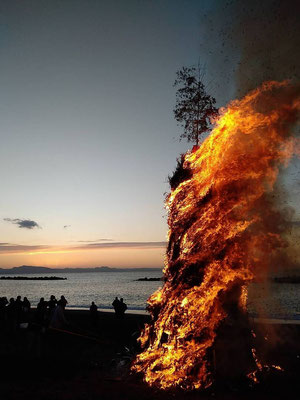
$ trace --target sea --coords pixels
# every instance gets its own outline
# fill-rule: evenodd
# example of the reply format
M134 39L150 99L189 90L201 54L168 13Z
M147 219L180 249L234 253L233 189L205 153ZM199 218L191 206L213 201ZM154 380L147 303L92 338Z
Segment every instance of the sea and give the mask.
M88 309L93 300L100 310L113 310L112 303L115 297L122 297L127 305L128 309L134 312L138 312L145 311L147 300L151 294L163 285L163 281L136 281L141 278L158 278L162 277L162 272L150 270L145 272L131 270L122 272L88 272L72 273L34 274L17 274L17 276L32 277L41 277L53 275L68 279L62 280L0 280L0 297L6 296L8 299L19 295L28 298L32 306L36 306L42 296L47 301L51 295L55 295L57 299L63 294L68 302L68 308L79 309ZM12 277L15 275L8 275Z
M100 310L113 311L112 303L115 297L123 298L128 307L128 312L137 313L145 313L148 297L163 285L163 281L137 281L141 278L160 278L163 274L159 271L151 270L144 272L132 270L121 272L107 272L55 273L55 276L66 278L66 280L37 281L31 280L0 280L0 297L5 296L9 299L19 295L28 298L32 306L36 306L42 296L48 300L52 294L58 298L63 294L68 302L68 308L77 309L88 309L93 300ZM272 280L260 283L252 283L248 289L247 307L250 315L271 318L300 320L300 284L292 283L277 283ZM42 277L46 274L18 274L18 276L35 277Z

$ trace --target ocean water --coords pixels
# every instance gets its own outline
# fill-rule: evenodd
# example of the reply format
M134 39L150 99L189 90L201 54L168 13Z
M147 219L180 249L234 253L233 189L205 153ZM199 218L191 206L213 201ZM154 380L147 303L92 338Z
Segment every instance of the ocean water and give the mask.
M0 280L0 297L6 296L8 299L19 295L28 298L32 306L36 306L42 296L47 300L54 294L58 299L63 294L68 302L68 307L77 308L88 308L93 300L100 309L112 309L112 302L116 296L124 298L129 310L145 310L147 300L151 294L164 284L162 281L136 281L137 279L146 277L151 278L163 276L161 271L150 271L144 272L132 271L126 272L103 272L97 273L93 272L81 273L54 273L55 276L68 278L67 280L45 281ZM45 276L45 274L18 274L18 276L34 277Z
M300 320L300 284L292 283L278 283L270 280L262 283L253 283L249 285L248 292L248 299L247 304L250 314L262 317L285 319L296 319Z
M112 302L116 296L124 298L129 310L136 310L140 311L145 310L147 300L151 294L163 285L163 281L136 281L137 279L146 277L150 278L159 277L163 274L158 271L149 271L145 272L131 271L126 272L84 273L55 273L56 276L66 277L68 280L56 281L24 281L0 280L0 296L15 297L18 295L25 296L29 299L32 305L36 306L40 298L44 297L46 301L53 293L58 299L61 295L65 296L68 302L68 307L77 308L88 308L93 300L100 309L112 310ZM255 283L250 285L248 292L248 309L250 314L267 317L278 318L300 319L300 284L293 284L277 283L269 281L264 283ZM46 276L43 274L23 275L26 276Z

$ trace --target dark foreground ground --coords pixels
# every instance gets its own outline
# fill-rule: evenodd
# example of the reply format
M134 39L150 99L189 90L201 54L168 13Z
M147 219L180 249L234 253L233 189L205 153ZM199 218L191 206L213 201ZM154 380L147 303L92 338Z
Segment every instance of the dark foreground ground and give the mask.
M264 348L264 356L270 363L279 364L284 368L283 372L272 369L261 374L261 384L251 385L247 382L224 381L204 392L162 391L150 388L142 382L141 378L129 373L128 363L132 356L132 351L125 355L124 346L134 350L136 334L148 319L147 316L129 314L122 320L118 320L112 313L100 313L98 327L92 325L87 311L67 311L66 315L69 323L64 332L60 331L48 330L44 333L22 330L13 335L1 330L0 353L0 400L68 400L145 399L204 399L232 400L251 399L300 399L300 325L255 326L262 341L272 341L272 346ZM118 356L119 351L124 355ZM233 365L236 359L232 359Z

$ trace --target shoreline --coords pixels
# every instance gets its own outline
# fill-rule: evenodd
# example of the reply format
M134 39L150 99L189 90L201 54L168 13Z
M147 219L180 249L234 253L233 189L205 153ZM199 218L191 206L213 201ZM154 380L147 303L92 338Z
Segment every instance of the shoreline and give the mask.
M127 314L146 316L150 315L148 311L144 310L136 309L127 309L125 313L125 315L129 315ZM67 306L65 310L68 311L68 310L73 311L88 311L89 313L89 307L74 307L70 306L70 307ZM115 313L114 309L104 308L98 308L98 312L100 313L104 313L113 314ZM35 308L37 307L32 307Z
M274 325L281 324L291 324L300 325L300 319L293 318L292 319L290 315L285 318L281 316L277 318L273 316L267 317L261 317L253 316L249 314L248 316L250 321L254 324L276 324ZM138 316L150 316L150 314L147 310L135 309L127 309L125 315L131 314ZM89 311L89 307L85 307L67 306L66 311L70 310L71 311ZM114 309L104 308L99 307L98 310L99 313L103 313L114 314ZM32 307L33 310L37 307Z
M276 325L280 324L285 325L300 325L300 319L295 318L291 318L291 316L284 317L280 316L277 318L273 316L267 317L262 317L254 316L248 313L249 321L253 324L265 324L272 325L272 324ZM145 309L144 310L138 309L127 309L124 315L141 316L143 317L148 316L150 317L150 313ZM75 312L85 312L89 313L89 307L81 306L83 307L71 306L67 306L65 309L66 312L70 311ZM115 314L114 308L103 308L99 307L98 310L99 314L104 315L102 314L113 315ZM36 310L36 306L32 306L30 310Z
M134 309L127 309L125 313L125 315L129 315L129 314L137 316L150 316L149 312L145 309L146 310ZM88 312L90 311L89 307L81 306L83 307L70 306L66 306L65 311L65 312L72 311L84 312ZM107 313L108 315L115 314L115 312L113 308L104 308L98 307L98 312L101 314L105 314ZM30 310L35 311L37 307L36 306L32 306Z
M261 325L267 324L268 325L300 325L300 318L293 318L287 315L286 318L282 316L278 316L278 318L272 316L268 317L264 316L265 317L261 317L254 315L248 314L249 320L252 325L258 324ZM124 316L130 315L138 317L150 317L150 313L145 309L144 310L138 309L127 309ZM66 312L70 311L71 312L85 313L89 314L89 307L81 306L83 307L77 306L66 306L65 311ZM115 314L114 308L104 308L98 307L98 311L99 315L104 315L106 314L110 316ZM32 306L30 311L34 312L36 310L36 306Z

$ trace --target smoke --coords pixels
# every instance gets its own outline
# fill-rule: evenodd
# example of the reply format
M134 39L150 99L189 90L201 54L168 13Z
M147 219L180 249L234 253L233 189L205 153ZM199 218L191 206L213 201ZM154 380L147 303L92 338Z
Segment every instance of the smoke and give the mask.
M252 0L247 7L240 0L236 3L239 17L234 30L234 35L241 51L241 58L237 72L237 85L238 95L243 95L267 80L276 80L280 81L286 79L299 80L299 61L300 55L299 51L300 39L299 33L300 23L300 5L299 1L289 0L290 1L272 0Z
M267 80L299 80L299 67L300 55L299 51L300 39L299 35L300 21L300 3L296 0L283 1L279 0L234 0L225 2L211 2L211 9L202 18L200 22L200 57L204 56L208 59L206 71L213 82L215 97L224 104L232 97L241 97Z
M281 81L288 79L295 83L299 83L300 45L300 5L299 1L293 0L284 1L278 0L254 0L250 2L237 0L226 3L223 11L226 15L230 15L232 20L232 28L226 23L226 29L223 25L223 37L228 46L238 52L239 58L233 73L235 84L235 95L240 98L266 81L273 80ZM299 206L294 203L291 194L299 180L299 159L294 158L292 166L286 168L281 168L278 178L270 199L278 211L278 218L281 224L281 234L287 240L285 248L276 263L279 268L294 269L299 260L297 253L299 249L299 241L295 239L295 229L289 234L292 219L298 219Z

